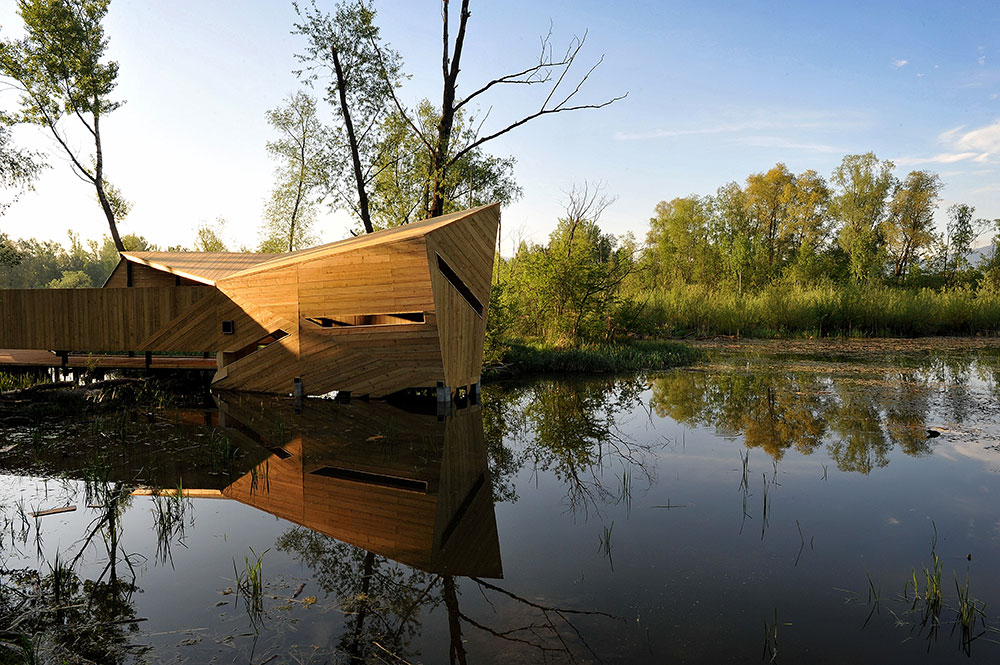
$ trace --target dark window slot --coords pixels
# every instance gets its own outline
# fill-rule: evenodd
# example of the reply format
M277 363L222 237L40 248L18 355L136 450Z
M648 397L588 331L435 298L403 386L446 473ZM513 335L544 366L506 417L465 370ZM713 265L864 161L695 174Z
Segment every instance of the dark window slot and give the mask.
M442 534L441 547L444 548L448 540L466 514L476 496L485 484L485 473L481 472L454 515L449 521Z
M266 447L269 451L280 459L284 460L292 457L291 453L280 447Z
M427 482L351 469L335 467L323 467L310 473L326 477L403 490L426 493L428 486Z
M411 323L425 323L425 317L423 312L410 312L406 313L392 313L355 315L338 319L330 317L306 317L307 320L323 328L366 326L404 325Z
M438 268L442 274L477 313L481 318L484 311L483 305L463 281L457 275L441 256L437 254Z
M279 329L260 339L233 353L232 357L232 361L238 360L264 348L287 335L285 331Z

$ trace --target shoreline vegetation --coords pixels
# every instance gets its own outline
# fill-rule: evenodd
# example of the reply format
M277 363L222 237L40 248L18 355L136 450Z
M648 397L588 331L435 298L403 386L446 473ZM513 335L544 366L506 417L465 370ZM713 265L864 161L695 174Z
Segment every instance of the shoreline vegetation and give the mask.
M536 341L517 340L504 342L499 348L491 349L484 361L482 378L487 381L533 374L568 373L611 373L669 369L694 363L701 355L699 351L684 343L660 340L649 340L580 346L562 346Z

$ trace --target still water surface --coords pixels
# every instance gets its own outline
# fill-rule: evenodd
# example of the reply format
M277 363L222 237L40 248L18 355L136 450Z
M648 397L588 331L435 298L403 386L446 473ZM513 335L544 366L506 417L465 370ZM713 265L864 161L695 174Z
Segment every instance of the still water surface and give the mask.
M615 662L956 662L958 658L994 663L1000 654L1000 418L1000 354L980 350L866 359L719 355L696 367L651 375L581 380L545 379L484 387L482 405L463 405L447 417L384 403L280 400L218 394L203 408L120 414L107 421L2 430L2 574L5 627L36 635L39 653L72 653L99 662L406 663ZM62 506L74 511L31 517L33 513Z

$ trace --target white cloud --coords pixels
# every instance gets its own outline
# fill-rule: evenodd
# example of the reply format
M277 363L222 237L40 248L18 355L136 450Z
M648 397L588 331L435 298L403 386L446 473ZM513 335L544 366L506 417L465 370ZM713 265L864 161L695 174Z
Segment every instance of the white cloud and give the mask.
M983 46L979 46L977 49L977 55L978 53L977 61L980 66L985 66L986 62L985 50Z
M908 60L904 59L896 59L891 61L891 66L895 69L899 69L908 64Z
M843 130L857 128L865 125L867 121L863 114L847 111L836 113L824 112L777 112L766 109L760 109L741 114L752 119L733 121L724 121L701 127L670 129L658 129L635 132L617 132L614 136L615 140L624 141L720 134L739 134L747 132L776 131L799 129L812 129Z
M980 155L974 152L950 152L948 153L942 153L929 157L904 157L893 160L897 165L902 165L906 166L933 163L940 163L949 164L976 158Z
M971 150L983 153L997 152L1000 151L1000 119L992 124L968 132L958 137L955 143L957 147L967 150Z
M828 145L815 143L803 143L791 141L783 138L772 136L748 136L740 138L736 141L744 146L801 150L812 152L825 153L846 153L850 151L848 150Z
M1000 119L993 123L976 129L965 131L965 126L959 126L942 132L938 137L938 142L947 149L935 155L927 157L903 157L893 160L900 165L911 165L931 163L940 163L949 164L967 161L983 164L992 162L993 155L1000 154Z

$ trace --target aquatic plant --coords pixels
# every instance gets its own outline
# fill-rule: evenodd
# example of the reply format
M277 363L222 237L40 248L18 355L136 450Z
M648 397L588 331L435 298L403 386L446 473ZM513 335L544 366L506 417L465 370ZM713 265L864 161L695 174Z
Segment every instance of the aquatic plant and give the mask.
M961 638L963 650L968 654L971 650L971 643L983 635L987 627L985 610L986 604L979 601L971 596L969 574L967 569L964 587L960 584L956 573L955 580L958 602L957 612L958 624L961 628ZM975 635L972 634L977 624L981 625L982 631Z
M185 523L189 521L193 524L193 517L189 516L190 501L185 498L182 479L175 491L164 493L157 492L153 494L153 513L154 529L157 539L157 547L156 560L161 563L169 562L173 567L171 543L175 540L182 542L184 537Z
M612 544L612 535L614 524L613 520L609 525L603 526L603 530L599 537L599 552L609 560L613 571Z
M238 567L235 559L233 559L234 575L234 583L236 594L235 602L242 598L244 606L255 632L259 632L259 625L263 612L263 588L262 561L269 549L259 554L250 546L250 555L245 557L242 572Z

